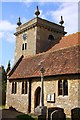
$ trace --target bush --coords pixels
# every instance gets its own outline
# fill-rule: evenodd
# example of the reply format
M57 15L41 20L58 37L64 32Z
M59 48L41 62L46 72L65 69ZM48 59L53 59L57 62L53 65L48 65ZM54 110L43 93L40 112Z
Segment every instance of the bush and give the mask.
M19 120L36 120L38 119L31 117L33 116L27 115L23 114L25 115L18 115L17 118Z

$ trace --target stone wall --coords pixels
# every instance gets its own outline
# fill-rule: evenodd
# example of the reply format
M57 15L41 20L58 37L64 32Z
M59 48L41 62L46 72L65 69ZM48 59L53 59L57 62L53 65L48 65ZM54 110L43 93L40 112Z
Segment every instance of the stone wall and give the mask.
M80 108L80 80L78 80L78 105Z
M12 81L11 83L8 79L7 81L7 86L6 99L6 106L8 107L12 107L19 111L24 113L28 113L28 94L23 94L21 93L22 87L22 81L18 81L20 80L16 81L17 83L17 93L15 94L10 93L12 92ZM28 86L29 88L29 84L28 82ZM28 90L28 88L26 89ZM29 92L30 91L28 91L28 92Z
M70 117L71 115L71 109L75 108L76 107L80 107L80 95L79 97L80 91L80 79L74 79L76 78L72 79L67 79L68 81L68 96L64 96L60 95L58 97L58 80L62 78L58 77L60 78L56 77L58 78L50 77L45 77L44 80L44 105L48 107L46 108L57 107L63 108L65 113L66 113L67 117ZM29 90L29 81L28 84L28 94L21 94L21 90L22 82L23 81L17 80L17 94L11 94L12 88L11 89L12 85L12 81L11 83L8 79L7 82L7 91L6 96L7 94L6 100L6 104L8 107L12 107L11 106L15 108L19 111L26 113L28 112L28 106L29 98L28 100ZM30 81L32 81L31 84L31 113L34 113L35 105L35 92L38 87L41 87L41 82L40 78L35 78ZM50 94L54 94L55 92L55 102L48 102L47 99L47 95ZM61 79L63 80L66 78L64 77Z
M31 29L30 29L27 31L18 35L16 38L16 42L15 53L15 61L17 61L20 57L22 55L27 56L31 56L36 54L36 27ZM22 44L25 44L23 43L27 43L27 49L26 50L22 50ZM22 36L24 35L22 34L26 34L27 36L26 40L23 40Z
M65 113L66 113L69 118L71 114L71 109L75 108L76 107L80 107L80 104L78 100L79 96L78 89L78 85L80 86L78 83L80 81L76 79L76 80L74 79L70 80L72 79L68 79L68 96L61 96L63 95L58 96L58 80L60 79L55 79L48 77L49 78L45 78L44 87L44 103L46 107L47 105L47 108L54 107L58 107L63 108ZM38 78L37 82L34 80L33 79L32 86L31 90L32 92L31 111L33 114L34 110L34 101L35 103L34 98L35 100L34 95L35 91L37 88L37 87L41 86L41 84L39 80ZM50 94L54 94L55 92L55 103L53 102L47 102L47 95Z
M57 43L58 43L61 38L62 36L63 38L63 34L59 33L58 33L54 31L49 30L43 27L38 26L37 29L37 35L36 40L37 38L36 42L37 40L36 45L36 52L38 53L49 50L49 49ZM51 41L48 39L50 34L51 35L55 38L53 40Z

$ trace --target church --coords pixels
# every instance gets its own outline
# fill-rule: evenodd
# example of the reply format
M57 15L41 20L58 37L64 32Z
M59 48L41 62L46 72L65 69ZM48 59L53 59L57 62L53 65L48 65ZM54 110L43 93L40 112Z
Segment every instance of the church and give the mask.
M64 22L62 16L61 17L60 25L41 18L39 16L40 13L38 7L35 13L36 17L27 22L23 24L21 23L20 18L17 24L18 26L15 33L13 34L16 36L15 57L14 55L15 61L15 63L12 69L8 72L7 79L6 101L6 106L8 107L12 107L21 112L26 113L33 113L35 112L35 108L40 105L41 81L41 68L44 68L44 105L47 106L47 109L52 107L56 107L63 108L66 115L67 116L71 116L71 110L74 108L80 107L80 34L79 32L66 36L65 37L66 31L65 33L63 24Z

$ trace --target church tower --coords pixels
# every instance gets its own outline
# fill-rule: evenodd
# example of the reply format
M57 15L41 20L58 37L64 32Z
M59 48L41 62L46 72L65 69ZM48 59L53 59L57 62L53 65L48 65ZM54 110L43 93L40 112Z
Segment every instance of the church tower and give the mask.
M39 53L47 51L49 49L58 42L59 42L59 41L61 38L62 37L67 33L65 32L64 31L64 27L62 25L63 21L62 19L62 15L61 18L61 22L60 20L61 25L56 24L52 22L45 20L39 17L38 17L40 13L38 7L37 5L37 8L35 12L36 17L24 24L21 23L20 18L19 19L18 24L17 22L18 27L16 28L16 32L14 34L16 37L16 41L15 56L15 63L21 56L22 54L25 58L26 55L27 57L32 56Z

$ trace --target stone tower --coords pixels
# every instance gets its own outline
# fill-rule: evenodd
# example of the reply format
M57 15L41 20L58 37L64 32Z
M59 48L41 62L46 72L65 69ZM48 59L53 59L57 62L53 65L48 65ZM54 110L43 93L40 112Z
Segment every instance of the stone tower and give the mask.
M15 56L15 63L21 56L22 54L25 58L26 55L27 57L30 56L43 52L47 51L49 49L58 42L60 41L58 40L62 39L60 38L64 36L66 32L64 32L64 27L61 25L56 24L51 22L38 17L38 16L40 13L38 9L38 6L36 11L36 13L35 11L36 16L35 18L22 25L21 24L20 19L19 17L19 22L17 23L18 27L16 28L16 32L14 34L16 37L16 41Z

